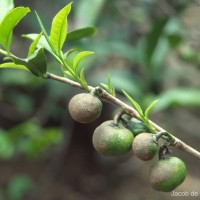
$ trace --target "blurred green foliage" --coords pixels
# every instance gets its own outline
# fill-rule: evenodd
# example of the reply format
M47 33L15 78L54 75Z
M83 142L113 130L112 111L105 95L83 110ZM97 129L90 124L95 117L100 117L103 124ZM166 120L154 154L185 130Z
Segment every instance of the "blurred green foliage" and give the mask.
M7 196L9 200L19 200L23 198L24 194L26 194L29 190L33 188L34 184L32 180L28 175L23 174L19 174L12 178L12 180L10 182L6 191Z
M57 145L61 142L63 135L62 131L57 128L42 128L38 123L31 121L27 121L18 125L6 132L3 130L0 131L0 154L1 158L6 159L8 159L13 158L11 157L20 153L25 155L29 158L38 158L38 156L42 156L42 154L44 155L45 150L47 150L51 147Z
M36 158L40 155L46 150L55 145L60 143L62 139L62 131L56 128L42 128L38 123L30 122L32 121L28 121L26 122L14 127L14 128L10 129L7 135L15 148L15 153L17 152L22 153L31 158Z

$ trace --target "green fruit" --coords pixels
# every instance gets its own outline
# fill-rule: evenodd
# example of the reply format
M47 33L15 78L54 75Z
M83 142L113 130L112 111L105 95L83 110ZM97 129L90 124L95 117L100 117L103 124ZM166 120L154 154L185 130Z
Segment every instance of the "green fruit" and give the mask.
M176 157L165 157L167 158L158 161L151 167L150 172L150 181L151 185L154 189L158 191L169 192L173 190L183 182L186 176L187 171L184 162L180 159Z
M139 120L135 118L131 118L129 122L128 123L127 127L134 135L135 136L139 134L147 131L147 128L144 123Z
M149 133L142 133L138 135L137 135L134 140L132 146L134 152L136 156L142 160L147 161L152 159L156 153L158 149L158 145L157 144L153 139L153 134Z
M94 148L96 149L96 151L103 155L114 156L116 156L124 154L130 151L131 150L132 142L134 137L130 130L129 130L122 125L123 124L114 125L114 122L111 120L103 123L95 129L92 140Z
M69 108L69 112L71 116L74 120L79 122L82 123L88 123L93 121L99 117L101 113L102 108L102 104L100 100L95 96L91 94L87 93L82 93L76 95L70 100L68 108Z

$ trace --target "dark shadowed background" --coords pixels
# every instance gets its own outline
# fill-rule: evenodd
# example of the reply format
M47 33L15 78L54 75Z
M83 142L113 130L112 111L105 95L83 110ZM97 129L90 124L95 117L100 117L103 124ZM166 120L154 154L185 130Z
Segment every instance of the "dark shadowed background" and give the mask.
M112 119L118 108L107 102L103 102L104 106L101 117L91 124L80 124L73 121L68 112L67 105L72 96L83 91L58 82L38 78L27 72L12 70L0 70L0 200L106 200L110 199L121 200L141 200L152 199L156 200L179 199L198 199L200 195L200 175L199 171L200 161L179 150L172 148L174 156L178 156L185 161L188 171L187 177L183 184L176 189L179 196L172 196L173 193L156 192L150 187L148 173L153 161L145 162L138 160L131 151L128 155L117 157L104 157L96 153L92 145L92 134L96 127L106 120ZM74 0L69 18L69 30L86 26L96 26L97 32L94 36L74 42L66 43L64 49L76 48L96 52L83 63L86 67L86 78L92 86L96 86L100 83L106 83L108 72L117 92L117 97L128 103L120 89L126 90L144 109L152 100L161 99L151 114L151 119L199 151L200 135L200 37L200 8L197 1L145 0ZM34 11L36 10L49 32L51 22L56 13L70 1L62 0L57 1L39 0L30 1L16 0L14 5L29 6L32 12L15 28L12 50L17 55L25 57L30 41L20 36L25 33L39 33L40 29ZM60 75L60 69L57 63L47 54L49 71Z

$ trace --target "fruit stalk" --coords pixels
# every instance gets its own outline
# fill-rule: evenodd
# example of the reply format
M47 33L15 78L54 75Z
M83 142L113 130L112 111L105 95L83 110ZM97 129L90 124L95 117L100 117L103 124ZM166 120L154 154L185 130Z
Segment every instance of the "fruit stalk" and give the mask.
M98 90L101 97L102 98L122 108L125 112L133 117L138 118L139 120L139 115L137 111L132 107L123 102L119 99L115 97L110 94L105 90L98 86L97 88L96 86L96 90ZM174 141L172 145L196 158L200 160L200 152L196 150L182 141L178 138L171 134L170 135ZM77 88L81 89L86 90L83 86L75 81L71 80L67 78L58 76L54 74L48 73L46 75L47 80L48 79L50 79L65 83ZM155 123L151 121L150 122L150 123L156 130L160 132L160 131L167 132L167 131ZM95 87L89 86L88 87L88 92L94 89L95 89Z

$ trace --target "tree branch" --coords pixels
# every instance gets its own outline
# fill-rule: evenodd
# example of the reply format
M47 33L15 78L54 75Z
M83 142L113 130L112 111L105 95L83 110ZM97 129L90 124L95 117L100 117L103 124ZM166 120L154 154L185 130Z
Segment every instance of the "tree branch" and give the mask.
M139 115L137 111L132 107L123 102L117 98L108 93L107 91L99 87L97 87L101 92L101 97L106 100L122 108L125 112L126 113L133 117L138 118L139 118ZM182 141L176 137L170 134L172 137L174 141L172 145L198 159L200 159L200 152L196 150ZM74 87L76 87L80 89L84 89L85 88L78 83L74 81L67 78L58 76L50 73L47 73L46 76L47 79L51 79L65 83L70 85ZM158 131L167 131L155 123L151 121L150 120L151 125ZM89 90L91 91L95 87L89 86Z

